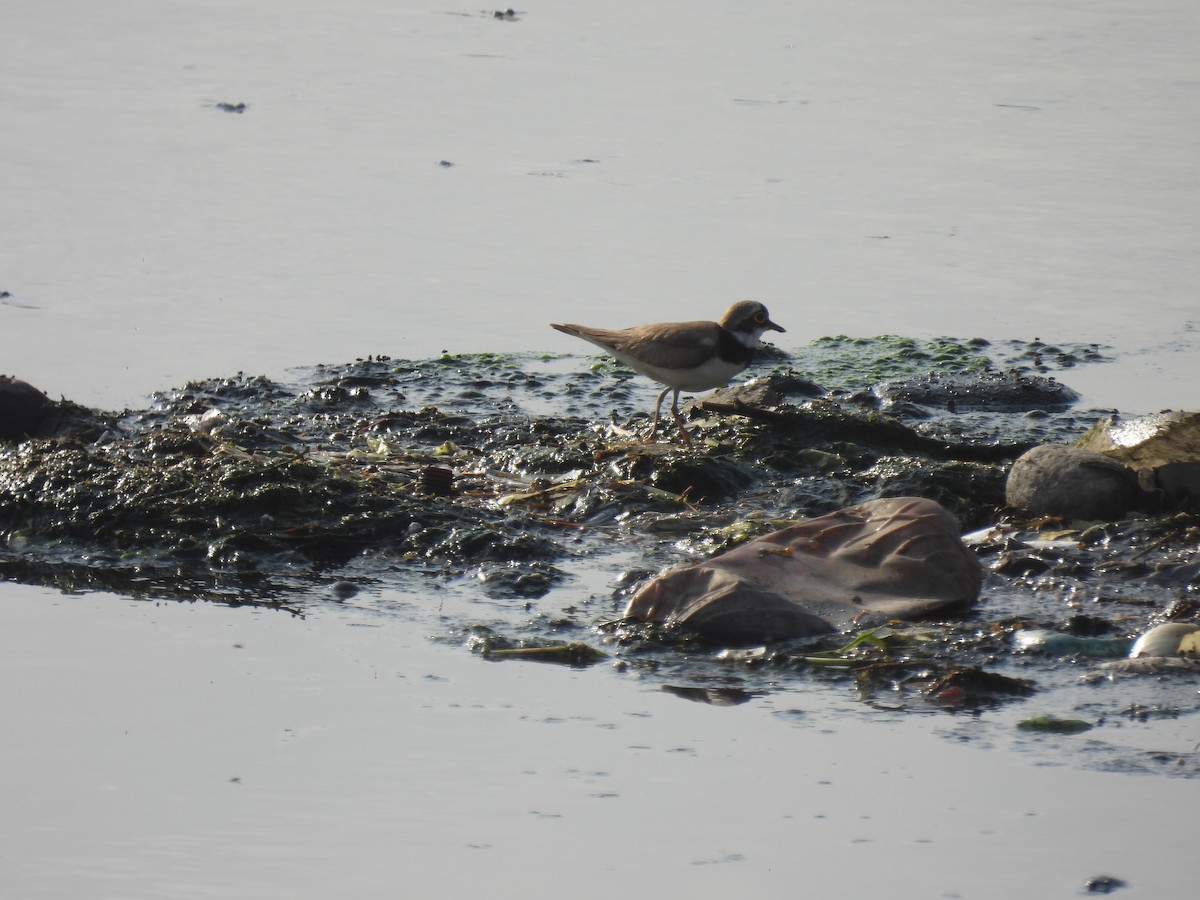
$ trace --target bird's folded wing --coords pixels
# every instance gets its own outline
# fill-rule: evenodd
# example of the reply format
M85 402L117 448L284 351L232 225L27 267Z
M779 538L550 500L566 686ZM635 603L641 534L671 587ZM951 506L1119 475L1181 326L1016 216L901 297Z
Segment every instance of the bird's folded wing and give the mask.
M657 367L664 369L689 368L698 364L716 348L718 342L719 328L714 322L696 322L646 326L631 338L627 334L624 341L616 349L633 356L652 359Z

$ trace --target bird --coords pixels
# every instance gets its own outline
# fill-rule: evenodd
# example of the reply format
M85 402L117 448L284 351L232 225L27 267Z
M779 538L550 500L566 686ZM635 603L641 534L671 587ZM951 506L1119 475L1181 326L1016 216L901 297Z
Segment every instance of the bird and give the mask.
M659 423L662 403L667 393L673 391L671 411L685 445L692 444L677 407L680 391L704 391L723 386L751 363L765 331L785 332L784 328L771 320L767 309L760 301L738 301L728 308L719 322L703 321L659 323L614 330L570 324L551 324L552 328L595 344L632 369L666 386L657 398L652 426L646 440L653 440Z

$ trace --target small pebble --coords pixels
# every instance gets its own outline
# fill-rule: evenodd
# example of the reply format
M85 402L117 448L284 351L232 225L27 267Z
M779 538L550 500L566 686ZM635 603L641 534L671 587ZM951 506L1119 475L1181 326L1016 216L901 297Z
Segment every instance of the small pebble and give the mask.
M338 602L342 602L354 596L359 592L359 588L351 582L344 580L340 580L331 585L331 590Z
M1126 882L1118 878L1107 876L1099 876L1089 879L1085 884L1086 891L1090 893L1099 893L1106 894L1123 887L1127 886Z

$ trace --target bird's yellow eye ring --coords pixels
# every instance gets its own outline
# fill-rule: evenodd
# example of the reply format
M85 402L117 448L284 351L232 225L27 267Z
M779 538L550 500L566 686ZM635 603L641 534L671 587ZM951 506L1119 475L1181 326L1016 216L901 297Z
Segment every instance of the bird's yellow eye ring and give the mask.
M758 312L754 317L754 321L758 324L763 324L766 320L766 315L762 312Z

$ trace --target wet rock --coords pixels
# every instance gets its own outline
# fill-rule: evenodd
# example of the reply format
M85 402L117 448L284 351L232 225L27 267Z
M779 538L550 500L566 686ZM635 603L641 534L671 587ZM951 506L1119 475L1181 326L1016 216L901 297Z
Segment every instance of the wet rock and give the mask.
M1096 893L1107 894L1119 889L1128 886L1124 880L1111 876L1103 875L1090 878L1084 884L1085 890L1089 893Z
M1129 658L1156 657L1200 657L1200 625L1185 623L1164 623L1151 628L1137 639L1129 652Z
M1044 573L1051 568L1052 562L1026 552L1005 552L1000 557L996 564L992 567L995 572L1008 576L1019 576L1038 575Z
M90 441L117 427L116 416L85 408L67 400L52 401L41 391L21 379L0 374L0 441L19 441L35 438L78 438Z
M1162 675L1175 673L1192 674L1200 670L1200 625L1181 622L1166 622L1150 628L1138 637L1129 650L1127 658L1109 662L1103 665L1104 674L1108 676L1150 674Z
M662 685L661 689L665 692L689 701L724 707L740 705L754 699L757 695L753 692L737 688L670 685Z
M871 501L797 524L749 542L711 560L663 573L637 592L624 611L627 619L683 626L713 640L733 642L772 641L869 626L895 618L915 618L975 603L981 584L981 567L974 555L961 544L956 519L937 503L913 497Z
M477 648L483 658L495 661L516 660L539 662L564 665L574 668L584 668L607 659L607 654L581 642L556 643L539 646L501 647L489 647L484 645Z
M829 392L811 380L789 373L771 373L740 384L736 384L713 391L699 400L685 405L685 409L694 404L702 405L707 403L744 406L761 409L775 408L785 404L794 404L822 396Z
M1035 337L1032 341L1014 340L1003 342L1002 346L1007 346L1007 351L1001 355L1004 364L1022 370L1031 368L1039 372L1045 372L1054 369L1071 368L1082 362L1093 362L1104 361L1110 358L1106 354L1111 348L1094 343L1048 345Z
M1099 637L1113 632L1113 624L1105 618L1083 614L1077 614L1068 617L1064 624L1065 629L1069 634L1080 637Z
M1160 492L1167 504L1200 507L1200 413L1167 411L1161 413L1129 419L1110 417L1095 424L1077 443L1078 447L1100 453L1121 463L1140 474L1143 487Z
M939 678L925 690L928 697L945 707L976 707L995 704L1002 699L1016 696L1022 697L1034 694L1035 686L1028 680L986 671L978 667L955 668Z
M716 500L734 497L757 480L757 475L750 467L735 460L707 455L697 456L673 454L667 457L640 455L633 458L629 471L630 477L647 479L656 488L694 500Z
M1017 459L1008 475L1005 492L1007 506L1030 514L1088 520L1121 518L1130 511L1146 504L1150 499L1140 488L1135 474L1120 463L1100 453L1066 445L1046 444L1031 449Z
M924 406L957 411L975 410L998 411L1032 410L1036 409L1058 411L1067 409L1080 399L1074 391L1052 378L1027 375L1014 371L987 370L973 373L932 373L920 378L907 378L885 382L874 387L875 393L887 404L912 403Z
M1069 735L1078 734L1090 730L1095 726L1091 723L1077 719L1068 719L1050 715L1040 715L1021 720L1017 725L1019 730L1046 734Z
M442 496L450 496L455 492L454 483L454 471L448 467L431 465L426 467L421 471L420 478L421 487L431 494Z
M338 580L331 585L331 591L333 595L338 602L343 602L352 598L359 593L360 588L352 582L345 580Z
M1164 656L1150 656L1109 661L1103 664L1100 671L1085 679L1093 682L1098 680L1111 679L1118 677L1147 675L1164 676L1178 675L1194 679L1200 671L1200 660L1194 657Z
M524 523L518 522L511 523L498 522L494 523L477 523L466 527L454 528L438 536L436 543L426 551L431 558L445 558L463 562L486 561L510 562L543 559L558 555L558 551L550 540L528 532Z
M0 375L0 439L11 440L19 440L38 433L54 408L53 402L43 393L24 381L7 375Z
M479 572L478 578L488 596L499 598L522 598L535 599L544 596L563 575L560 571L549 565L535 563L510 563L482 566Z

